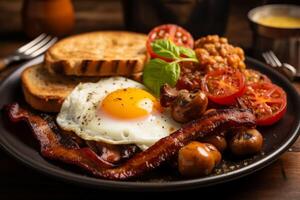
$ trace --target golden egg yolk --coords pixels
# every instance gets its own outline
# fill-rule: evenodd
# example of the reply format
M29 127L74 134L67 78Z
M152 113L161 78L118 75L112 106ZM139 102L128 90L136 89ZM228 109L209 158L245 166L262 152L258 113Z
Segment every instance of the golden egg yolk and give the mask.
M131 119L145 117L147 116L154 110L160 111L161 109L160 104L153 95L146 91L142 89L136 88L127 88L125 89L120 89L108 94L102 102L100 109L112 116L116 118L125 119Z

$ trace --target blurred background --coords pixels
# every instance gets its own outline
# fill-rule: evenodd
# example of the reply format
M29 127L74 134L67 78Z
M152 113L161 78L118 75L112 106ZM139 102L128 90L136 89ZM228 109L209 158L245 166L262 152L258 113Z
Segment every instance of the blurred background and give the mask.
M150 0L59 0L0 0L0 57L6 56L8 52L12 52L23 42L25 42L42 32L49 32L55 35L65 36L77 33L92 31L113 29L118 30L123 29L147 33L152 28L157 25L164 23L176 23L184 27L191 32L195 39L208 34L216 34L223 35L228 38L230 42L245 49L248 55L253 55L258 56L253 50L254 41L247 14L253 8L266 4L278 3L285 4L300 4L300 0ZM280 55L283 59L287 57L286 55Z
M247 12L253 8L268 3L289 3L300 4L299 0L279 0L275 1L261 0L175 0L154 0L150 1L144 0L89 0L72 0L75 16L75 25L72 33L77 33L105 29L127 29L125 21L126 16L133 21L143 20L148 21L148 24L158 25L160 21L167 20L171 21L175 19L182 24L190 19L184 18L193 18L189 26L184 27L190 30L195 25L198 29L205 28L212 29L204 32L204 34L213 33L219 33L223 32L226 36L231 36L233 42L248 46L248 42L251 37L251 33L247 18ZM31 5L30 9L31 17L35 15L48 15L39 10L39 6L34 4L40 4L49 0L1 0L0 3L0 35L2 39L6 39L23 36L22 29L22 4L25 2ZM53 7L53 12L64 13L63 7ZM160 18L162 20L156 20L147 19L148 16ZM195 10L196 15L191 16L190 10ZM214 20L214 24L207 28L207 24ZM151 9L152 16L147 14L145 11ZM150 28L145 26L144 32L148 32ZM140 25L130 23L131 27ZM179 16L168 16L175 13ZM163 19L162 15L169 15ZM243 37L239 37L242 30ZM66 0L58 0L60 3ZM122 4L125 5L123 10ZM165 9L161 8L163 5ZM52 2L57 0L51 0ZM162 13L156 10L160 10Z

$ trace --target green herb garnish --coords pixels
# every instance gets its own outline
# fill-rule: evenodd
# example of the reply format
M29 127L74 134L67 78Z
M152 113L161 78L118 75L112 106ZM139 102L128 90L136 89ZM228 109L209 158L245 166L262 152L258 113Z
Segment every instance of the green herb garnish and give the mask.
M163 60L157 58L149 61L146 65L143 74L143 81L146 86L153 91L155 95L159 96L160 92L160 88L163 84L167 83L173 87L176 83L179 77L180 73L180 67L177 63L173 62L169 63Z
M172 60L171 62L167 62L159 58L151 59L145 66L143 74L143 82L149 89L153 91L155 95L159 96L161 86L166 83L172 86L175 86L180 75L180 67L179 63L189 61L194 62L198 62L195 52L192 49L180 46L176 46L172 41L165 39L160 39L152 42L151 46L154 53L164 58Z

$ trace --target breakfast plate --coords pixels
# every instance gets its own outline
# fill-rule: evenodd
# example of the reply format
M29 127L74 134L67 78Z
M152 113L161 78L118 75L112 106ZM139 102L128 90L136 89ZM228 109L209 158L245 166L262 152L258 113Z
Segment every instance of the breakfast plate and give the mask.
M101 188L119 190L129 190L133 191L140 190L156 191L161 190L169 190L188 189L208 186L233 180L250 174L268 165L274 161L290 147L296 140L299 134L300 122L300 112L294 112L300 110L300 98L297 92L288 80L280 74L257 60L247 57L246 62L248 67L259 71L265 74L275 83L284 89L287 94L288 107L285 115L279 122L271 126L259 128L264 136L264 140L263 153L241 161L230 161L233 163L224 163L230 166L227 171L220 173L215 173L205 177L190 179L180 179L174 175L162 170L159 177L153 176L139 180L116 181L100 179L90 176L75 168L43 158L37 150L37 144L32 142L32 137L26 130L22 124L16 129L8 126L5 122L3 115L0 116L0 141L1 147L18 160L30 167L42 173L65 181L96 188ZM0 92L2 96L0 100L0 106L1 108L6 104L14 102L24 102L21 89L20 78L22 71L30 65L41 63L44 57L39 57L21 66L7 77L0 85Z

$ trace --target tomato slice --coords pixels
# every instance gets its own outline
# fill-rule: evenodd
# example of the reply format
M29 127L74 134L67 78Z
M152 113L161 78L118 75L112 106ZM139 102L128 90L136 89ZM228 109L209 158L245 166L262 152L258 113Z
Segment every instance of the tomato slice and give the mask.
M231 105L235 103L237 98L238 97L242 96L245 90L245 78L243 74L239 71L238 70L224 69L219 69L221 70L217 70L210 72L204 76L204 78L202 82L202 89L207 95L210 100L215 103L223 105Z
M176 45L183 46L191 48L193 48L194 42L194 40L192 36L188 31L181 27L177 25L173 24L163 24L165 25L161 25L154 28L149 32L148 36L147 45L146 43L148 53L150 54L151 58L160 58L167 61L170 61L170 59L162 57L154 53L151 46L151 44L154 40L161 39L169 39L175 43Z
M246 87L246 91L242 97L238 98L239 104L244 108L248 108L252 110L255 114L257 119L257 125L265 126L266 125L271 125L278 121L278 120L282 118L286 111L287 103L287 98L286 94L283 89L274 84L266 82L259 82L250 84Z

